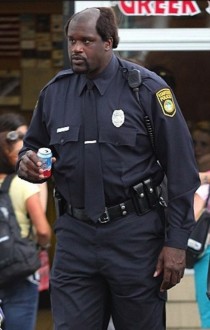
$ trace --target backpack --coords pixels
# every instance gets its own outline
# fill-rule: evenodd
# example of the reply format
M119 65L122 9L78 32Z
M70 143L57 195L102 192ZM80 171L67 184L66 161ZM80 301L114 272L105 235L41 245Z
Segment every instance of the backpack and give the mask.
M11 199L8 192L11 183L15 175L16 174L11 174L6 177L3 182L0 188L0 288L12 282L23 279L28 276L34 273L40 266L40 261L38 255L38 250L36 244L34 240L30 238L32 230L32 225L31 223L28 236L24 238L21 237L21 231L18 222L16 218Z
M209 231L210 225L210 212L208 209L208 202L210 198L210 184L209 186L209 190L207 198L202 212L198 220L197 220L188 240L187 248L186 253L186 268L190 269L194 268L194 264L198 261L200 257L202 257L204 251L206 247L206 242Z

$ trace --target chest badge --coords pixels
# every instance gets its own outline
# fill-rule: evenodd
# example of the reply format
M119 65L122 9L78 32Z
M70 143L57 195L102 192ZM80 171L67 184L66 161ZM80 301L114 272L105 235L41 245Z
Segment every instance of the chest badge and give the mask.
M125 115L123 110L114 110L113 114L112 115L112 122L115 127L119 127L122 126L125 120Z

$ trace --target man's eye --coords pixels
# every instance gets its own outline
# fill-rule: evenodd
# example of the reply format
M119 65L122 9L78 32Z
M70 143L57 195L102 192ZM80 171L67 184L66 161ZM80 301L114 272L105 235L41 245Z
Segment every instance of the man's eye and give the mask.
M88 45L91 41L89 39L85 39L84 42L85 45Z
M75 44L75 40L71 39L70 39L67 41L71 44Z

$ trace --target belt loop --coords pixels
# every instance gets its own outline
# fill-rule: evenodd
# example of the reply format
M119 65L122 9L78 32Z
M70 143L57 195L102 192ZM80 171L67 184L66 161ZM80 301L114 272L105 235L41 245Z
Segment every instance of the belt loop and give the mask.
M70 215L73 215L72 207L70 203L68 206L68 211Z

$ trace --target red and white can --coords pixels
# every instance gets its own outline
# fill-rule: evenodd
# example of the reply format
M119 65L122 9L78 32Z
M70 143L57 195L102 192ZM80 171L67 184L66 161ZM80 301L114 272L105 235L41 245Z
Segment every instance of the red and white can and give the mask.
M42 163L41 169L42 168L44 170L43 174L45 177L49 177L51 176L52 160L52 153L50 149L48 148L43 147L38 150L37 155Z

